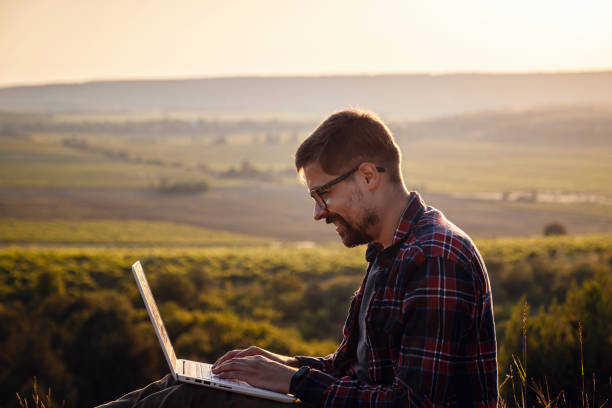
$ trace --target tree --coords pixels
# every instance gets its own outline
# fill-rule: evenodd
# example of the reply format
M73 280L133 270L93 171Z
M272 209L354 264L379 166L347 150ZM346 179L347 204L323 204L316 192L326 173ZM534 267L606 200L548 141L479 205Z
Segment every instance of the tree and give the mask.
M567 235L567 230L564 225L558 222L554 222L546 225L543 232L545 236L563 235Z

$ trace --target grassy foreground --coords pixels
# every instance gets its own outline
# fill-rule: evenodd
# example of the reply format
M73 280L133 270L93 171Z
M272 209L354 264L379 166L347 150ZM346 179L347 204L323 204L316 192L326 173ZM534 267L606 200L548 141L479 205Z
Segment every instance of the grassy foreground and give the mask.
M68 406L89 406L105 401L161 376L167 370L129 268L137 258L142 261L174 345L180 357L213 360L228 349L255 344L286 354L324 355L335 350L351 296L362 281L364 267L363 248L352 250L332 246L306 249L294 247L120 248L5 248L0 250L0 347L7 352L0 357L0 405L16 406L15 392L29 396L34 375L41 391L52 385L54 404L66 400ZM477 242L489 269L494 297L499 346L500 380L510 373L520 386L519 374L508 371L514 356L527 363L525 378L548 384L553 398L563 390L566 405L558 398L557 406L579 406L583 381L590 396L590 406L600 406L610 391L612 326L612 236L566 237L495 240ZM526 380L525 395L528 406L540 406L535 393ZM508 381L501 390L506 400L512 407L512 390ZM525 323L521 296L530 304L529 316ZM579 342L578 325L583 326ZM581 380L581 364L586 380Z

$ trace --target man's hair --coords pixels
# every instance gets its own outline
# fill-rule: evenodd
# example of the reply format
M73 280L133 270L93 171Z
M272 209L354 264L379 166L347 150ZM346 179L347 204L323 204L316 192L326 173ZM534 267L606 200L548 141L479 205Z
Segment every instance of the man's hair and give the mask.
M384 123L375 114L355 109L349 109L334 113L321 123L314 131L299 147L295 155L295 164L297 171L301 173L304 167L317 162L325 172L332 175L338 174L348 171L363 162L370 162L376 165L384 166L391 182L398 183L402 181L400 168L401 154L399 149L395 142L391 133Z

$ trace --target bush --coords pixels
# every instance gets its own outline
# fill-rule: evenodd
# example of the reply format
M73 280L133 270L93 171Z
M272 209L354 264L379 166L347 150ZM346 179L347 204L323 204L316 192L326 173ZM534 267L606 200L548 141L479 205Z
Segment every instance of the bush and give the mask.
M208 182L204 181L186 182L179 182L169 183L166 179L162 179L157 188L160 193L169 194L196 194L203 193L209 190L209 186Z
M561 235L565 235L567 234L567 230L563 224L556 222L545 225L543 232L545 236Z
M0 361L0 405L5 406L10 402L15 403L14 395L16 391L25 396L30 394L32 376L37 376L39 383L52 386L55 403L65 400L68 406L93 406L117 397L154 379L167 370L162 363L160 352L150 323L143 322L140 313L133 309L125 297L119 293L106 291L79 295L54 294L46 298L35 308L23 308L18 304L0 314L1 327L0 346L4 352Z

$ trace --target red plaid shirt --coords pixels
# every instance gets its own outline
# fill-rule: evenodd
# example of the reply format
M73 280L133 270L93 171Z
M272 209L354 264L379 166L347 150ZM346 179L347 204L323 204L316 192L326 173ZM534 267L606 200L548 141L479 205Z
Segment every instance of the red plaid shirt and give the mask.
M373 266L384 268L376 274L375 291L365 319L367 342L369 383L358 380L355 373L359 310L367 275L352 301L343 332L343 340L336 352L323 358L297 357L303 365L309 366L310 370L292 381L291 392L302 400L315 406L336 407L420 406L433 407L496 407L498 396L496 342L490 286L484 262L472 241L464 232L447 220L440 211L426 206L418 194L413 192L396 230L393 245L383 250L371 243L366 254L369 264L368 273Z

